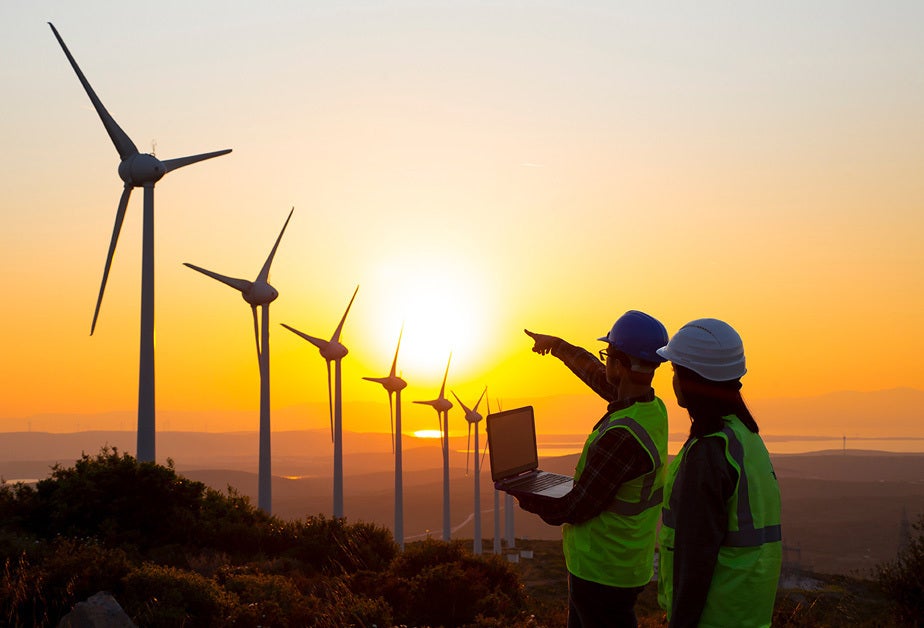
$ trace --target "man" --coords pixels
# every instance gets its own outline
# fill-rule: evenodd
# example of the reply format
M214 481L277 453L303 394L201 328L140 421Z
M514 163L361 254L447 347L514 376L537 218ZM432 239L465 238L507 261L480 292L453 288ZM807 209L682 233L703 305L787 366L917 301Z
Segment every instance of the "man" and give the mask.
M781 562L780 494L777 479L756 422L742 399L740 379L746 372L743 344L737 332L725 322L710 318L693 320L678 331L658 354L671 361L674 371L673 386L679 405L687 410L691 419L690 437L670 465L667 473L660 536L659 603L667 611L670 627L770 627Z
M535 341L533 351L543 355L551 352L608 403L607 412L592 428L576 467L574 487L565 497L553 498L513 492L522 509L538 514L547 524L562 525L564 553L569 574L568 628L637 627L634 606L638 595L651 578L656 529L661 505L668 432L666 408L650 386L653 374L663 360L656 352L668 338L664 326L650 315L631 310L619 318L607 335L599 339L609 346L600 352L602 363L584 349L565 342L561 338L524 331Z

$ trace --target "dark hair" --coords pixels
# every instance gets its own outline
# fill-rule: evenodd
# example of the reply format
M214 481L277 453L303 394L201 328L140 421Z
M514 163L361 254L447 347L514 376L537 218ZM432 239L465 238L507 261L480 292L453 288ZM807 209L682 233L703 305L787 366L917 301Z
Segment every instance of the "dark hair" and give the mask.
M757 424L746 405L740 393L741 384L739 379L721 382L706 379L686 367L674 364L674 369L681 395L692 420L690 432L691 438L719 432L724 426L723 416L734 415L752 432L758 433L759 429Z

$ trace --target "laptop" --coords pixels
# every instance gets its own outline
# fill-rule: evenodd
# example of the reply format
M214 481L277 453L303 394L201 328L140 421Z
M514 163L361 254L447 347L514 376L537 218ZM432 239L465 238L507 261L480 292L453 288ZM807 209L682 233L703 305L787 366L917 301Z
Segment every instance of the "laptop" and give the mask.
M515 494L524 493L553 497L560 497L568 493L573 487L573 477L539 470L534 413L532 405L519 408L488 414L486 422L491 471L491 475L497 489Z

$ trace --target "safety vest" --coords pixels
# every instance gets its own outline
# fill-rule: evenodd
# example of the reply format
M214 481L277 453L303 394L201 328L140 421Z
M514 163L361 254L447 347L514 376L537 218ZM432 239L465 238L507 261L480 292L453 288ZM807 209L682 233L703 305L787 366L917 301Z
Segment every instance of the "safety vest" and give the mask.
M652 579L653 571L653 557L658 517L662 503L664 480L664 464L667 454L667 414L663 402L656 397L652 401L640 402L606 416L588 436L576 468L575 477L576 483L584 469L588 450L606 432L616 429L626 429L652 460L653 471L627 481L619 487L613 503L603 512L581 524L563 524L563 550L569 572L582 579L610 586L627 587L643 586Z
M778 482L765 446L758 434L752 432L734 415L723 417L726 424L722 430L703 438L720 438L724 440L726 461L738 472L738 481L727 505L727 532L719 552L704 608L698 625L702 627L770 627L781 565L780 495ZM671 616L673 596L673 564L675 531L678 524L671 509L671 493L685 454L697 438L691 438L668 467L661 531L659 535L660 560L659 569L659 603Z

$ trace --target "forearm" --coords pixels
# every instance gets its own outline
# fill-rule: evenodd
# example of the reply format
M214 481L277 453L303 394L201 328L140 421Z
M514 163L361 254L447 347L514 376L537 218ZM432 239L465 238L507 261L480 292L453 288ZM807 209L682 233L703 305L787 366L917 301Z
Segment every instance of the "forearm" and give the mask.
M618 392L615 386L609 383L606 376L606 367L599 359L584 348L573 345L561 339L558 344L551 350L552 355L560 359L577 377L602 398L609 402L618 399Z

